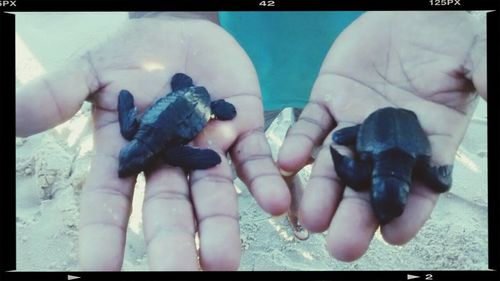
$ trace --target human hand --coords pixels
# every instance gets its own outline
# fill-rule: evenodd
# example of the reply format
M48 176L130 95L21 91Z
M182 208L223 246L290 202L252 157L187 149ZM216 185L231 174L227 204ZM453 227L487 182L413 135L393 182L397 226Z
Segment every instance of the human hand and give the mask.
M289 192L272 159L269 146L261 129L263 125L263 111L257 77L251 62L235 40L220 27L206 20L167 17L160 19L132 19L117 33L59 72L49 74L19 90L16 96L16 135L26 136L48 129L68 119L76 113L85 99L93 103L92 114L94 122L94 153L89 174L82 189L80 214L81 218L79 259L82 270L120 270L123 260L127 225L130 213L136 177L118 178L118 154L126 142L120 133L117 110L118 93L124 88L133 93L140 113L157 98L170 91L170 78L177 72L189 74L196 84L204 86L214 99L225 99L236 107L237 117L230 121L211 121L194 142L195 146L210 147L221 154L222 163L212 169L192 171L188 178L181 169L164 165L155 170L146 172L146 184L143 208L143 224L149 265L152 270L199 270L234 270L238 268L241 254L236 193L233 186L231 171L225 155L228 150L241 179L245 182L261 207L273 215L284 213L290 202ZM198 252L195 246L195 231L199 233L200 248Z
M279 168L286 174L294 173L304 166L315 146L323 145L316 158L301 204L299 215L302 225L311 231L320 232L327 230L327 248L335 258L345 261L354 261L365 253L379 225L371 207L369 192L357 192L348 187L343 186L335 171L329 149L332 131L361 123L371 113L382 107L401 107L414 111L429 139L432 151L432 161L434 165L448 165L453 163L456 151L461 142L476 104L476 91L486 100L486 74L484 24L480 27L470 15L464 12L399 12L367 12L349 26L336 40L325 59L308 103L298 121L289 131L278 156ZM391 244L404 244L413 238L430 215L438 199L438 194L417 179L412 182L407 203L403 214L381 228L382 237ZM354 152L345 147L334 145L342 154L351 156Z

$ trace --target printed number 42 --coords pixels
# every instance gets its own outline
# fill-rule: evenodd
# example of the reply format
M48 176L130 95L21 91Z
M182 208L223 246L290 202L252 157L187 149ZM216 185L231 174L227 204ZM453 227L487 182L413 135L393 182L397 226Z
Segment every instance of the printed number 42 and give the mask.
M266 6L268 7L275 6L275 1L261 1L260 3L259 1L259 6Z

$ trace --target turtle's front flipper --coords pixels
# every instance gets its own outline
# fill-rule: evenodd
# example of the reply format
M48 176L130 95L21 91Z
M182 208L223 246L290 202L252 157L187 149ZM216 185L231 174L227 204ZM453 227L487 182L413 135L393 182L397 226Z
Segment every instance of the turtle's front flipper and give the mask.
M221 100L212 101L210 106L212 114L214 114L215 118L219 120L229 120L233 119L236 115L236 110L234 106L230 103L225 101L226 100L221 99Z
M429 162L425 161L418 167L417 171L423 182L435 191L440 193L447 192L451 188L452 184L452 177L453 165L431 166Z
M341 129L337 131L332 134L332 140L336 143L342 145L352 145L356 143L356 140L359 129L361 125L354 125L356 126L346 127Z
M129 91L125 90L121 90L119 94L118 103L118 110L120 130L122 135L125 139L130 140L133 138L139 127L139 123L136 117L137 115L137 109L134 105L134 99L132 95Z
M337 150L330 146L330 151L333 159L335 170L337 174L344 183L348 186L358 191L366 189L370 186L371 170L372 172L371 166L366 162L357 161L349 158L340 154Z
M165 151L165 162L170 165L180 167L189 170L203 169L207 169L212 167L220 163L221 159L219 155L214 151L210 149L206 149L196 148L189 146L179 146L172 148Z
M193 86L193 81L190 77L185 74L181 73L178 73L174 75L171 80L171 85L172 91L176 91L180 89L187 88Z

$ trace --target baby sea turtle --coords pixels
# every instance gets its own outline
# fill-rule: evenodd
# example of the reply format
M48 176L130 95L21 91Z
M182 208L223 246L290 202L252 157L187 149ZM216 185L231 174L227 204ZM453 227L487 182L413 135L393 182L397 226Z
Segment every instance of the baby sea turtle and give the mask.
M415 113L404 109L388 107L377 110L369 115L362 124L337 130L332 136L334 142L341 145L355 145L356 159L351 159L342 155L330 145L330 149L337 174L346 185L356 190L365 190L371 187L371 203L376 216L382 225L401 215L406 204L413 175L417 176L428 186L440 193L448 191L452 183L452 165L436 166L431 166L430 162L431 156L431 148L428 139L421 126Z
M134 105L134 98L128 90L121 90L118 99L118 107L120 130L123 137L131 141L119 153L119 169L118 173L121 178L136 174L148 168L157 158L173 166L178 166L187 170L206 169L221 163L221 159L217 153L210 149L203 149L185 145L199 134L210 119L214 118L220 120L232 120L236 115L236 111L233 105L223 100L211 101L210 95L204 87L194 86L193 81L189 76L178 72L172 77L171 84L172 92L160 98L147 108L140 119L137 118L137 109Z

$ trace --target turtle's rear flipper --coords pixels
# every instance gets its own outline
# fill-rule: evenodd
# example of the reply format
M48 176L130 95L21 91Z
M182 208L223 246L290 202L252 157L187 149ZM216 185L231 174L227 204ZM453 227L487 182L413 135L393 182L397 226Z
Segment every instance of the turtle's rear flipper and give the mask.
M129 91L125 90L121 90L119 94L118 103L118 111L119 119L120 131L123 137L128 140L132 139L137 131L139 126L139 123L136 118L137 114L137 109L134 105L134 99L132 95Z
M210 104L212 114L214 114L215 118L219 120L229 120L233 119L236 115L236 110L234 106L230 103L225 101L226 100L220 99L222 100L218 100L211 102L211 106Z
M171 80L171 85L172 91L176 91L180 89L187 88L193 86L193 81L190 77L185 74L181 73L178 73L174 75Z
M453 165L431 166L429 162L426 162L417 169L419 175L424 183L428 186L433 190L439 193L447 192L451 188L452 182L452 177Z
M212 167L220 163L221 159L219 155L214 151L210 149L206 149L196 148L189 146L178 146L165 151L165 162L170 165L180 167L189 170L203 169L207 169Z
M342 145L352 145L356 143L357 134L361 125L354 125L356 126L346 127L338 130L332 134L332 140L336 143Z
M371 172L371 167L368 163L354 160L340 154L337 150L330 146L330 150L334 164L335 171L342 181L348 186L358 191L364 190L370 186Z

